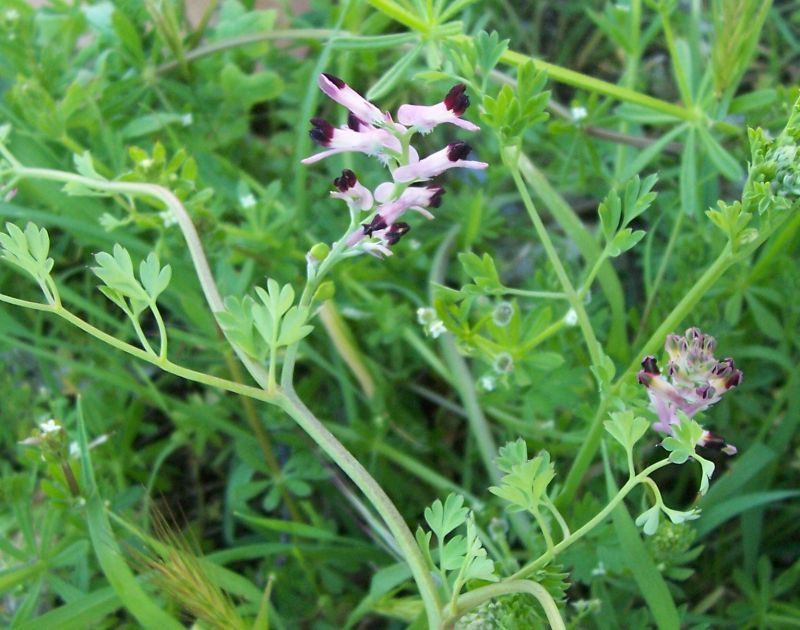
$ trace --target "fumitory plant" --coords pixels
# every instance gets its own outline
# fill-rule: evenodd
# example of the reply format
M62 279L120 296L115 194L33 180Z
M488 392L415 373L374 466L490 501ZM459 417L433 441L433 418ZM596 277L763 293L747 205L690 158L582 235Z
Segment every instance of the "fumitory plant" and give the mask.
M298 23L234 0L215 2L192 23L171 2L97 3L37 11L16 0L0 13L0 213L1 301L9 455L0 475L2 619L11 627L80 627L134 623L146 628L256 628L407 627L417 629L725 626L778 627L798 609L788 598L800 567L766 545L764 532L793 524L789 510L772 523L763 514L798 492L769 485L797 463L791 452L797 408L794 275L787 270L800 225L800 99L793 89L739 93L765 24L783 25L754 2L714 3L707 23L697 2L683 15L672 2L624 2L569 19L592 28L592 37L551 21L550 12L502 6L517 16L515 44L483 29L498 20L498 3L380 0L319 8ZM552 38L575 56L576 70L540 60ZM621 65L618 85L578 70L609 74L595 59L598 46ZM748 122L749 159L734 145ZM664 59L647 56L663 42ZM540 33L529 49L525 29Z

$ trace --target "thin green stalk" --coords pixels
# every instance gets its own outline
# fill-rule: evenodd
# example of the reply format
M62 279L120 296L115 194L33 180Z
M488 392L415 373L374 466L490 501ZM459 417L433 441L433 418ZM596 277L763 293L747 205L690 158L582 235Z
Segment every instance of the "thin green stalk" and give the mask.
M455 605L449 606L446 610L446 616L442 628L452 628L454 624L463 614L485 602L498 597L514 593L527 593L535 597L542 607L552 630L565 630L566 628L554 599L543 586L533 581L516 579L492 584L475 589L461 596L456 600Z
M166 327L160 312L155 302L149 306L156 321L159 333L160 342L159 353L159 358L163 360L167 359L168 353L168 341Z
M352 36L350 33L338 31L333 29L295 29L291 30L276 30L239 36L226 39L197 47L184 55L184 61L188 63L219 52L252 44L273 40L321 40L330 38L337 35ZM161 64L155 68L155 74L162 74L179 67L179 62L174 60Z
M643 312L639 328L635 340L634 345L644 330L656 296L658 292L663 279L682 225L683 219L686 213L679 209L677 218L674 222L666 248L660 262L659 267L654 280L652 289Z
M508 295L514 295L537 299L551 299L555 300L562 299L566 299L566 295L562 292L539 291L519 289L507 287L503 287L503 294Z
M440 616L440 604L437 591L420 550L401 515L384 491L352 454L331 434L295 394L291 383L296 344L289 349L287 356L292 352L292 364L287 372L285 363L283 376L289 380L284 392L279 387L267 388L270 382L267 371L230 342L242 362L261 388L255 388L194 371L155 357L96 328L64 309L18 300L17 304L55 313L78 327L108 344L184 378L207 384L278 405L291 416L354 482L378 511L395 537L411 570L424 602L430 627L438 627ZM199 238L190 217L181 203L171 191L158 185L100 180L55 170L19 167L11 170L20 178L36 178L54 181L73 182L99 191L148 196L162 201L175 215L183 234L199 280L210 309L215 317L225 307L212 275ZM300 300L301 307L310 305L318 280L339 260L339 254L346 246L343 238L320 265L317 274L308 281Z
M392 534L410 568L424 603L429 628L438 628L440 621L440 603L437 589L434 583L429 569L408 526L400 513L381 487L362 465L335 437L316 417L297 396L293 389L285 390L277 399L276 403L299 424L302 428L348 476L375 508Z
M510 171L522 200L550 262L562 286L564 294L577 315L578 323L584 338L593 366L600 367L602 360L602 355L600 347L582 301L573 286L554 246L522 179L516 158L519 150L514 147L507 147L501 151L503 163Z
M651 465L638 474L627 481L605 507L586 523L552 548L544 553L538 558L527 564L514 574L507 580L516 580L525 578L544 566L560 553L572 545L605 520L622 500L640 483L644 482L653 472L672 463L668 459L664 459Z
M92 325L64 308L20 299L0 294L0 301L25 308L51 313L63 319L92 336L109 345L130 355L154 365L165 371L187 380L205 384L220 389L271 403L275 401L275 396L262 389L213 376L184 367L167 360L162 360L156 355L131 344L124 342Z
M696 112L669 102L578 72L513 51L508 50L501 56L500 61L514 67L518 67L529 61L533 62L534 66L554 81L614 98L620 101L634 104L686 121L696 121L700 115Z

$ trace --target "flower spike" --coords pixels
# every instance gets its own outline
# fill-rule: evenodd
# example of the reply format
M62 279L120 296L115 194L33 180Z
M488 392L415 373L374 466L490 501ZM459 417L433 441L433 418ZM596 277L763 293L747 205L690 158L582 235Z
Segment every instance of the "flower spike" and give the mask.
M345 107L358 119L367 123L376 124L382 124L386 119L385 114L379 109L347 85L342 79L330 74L322 73L318 79L318 84L321 90L334 101Z
M719 401L725 392L739 385L742 379L742 372L735 368L733 359L727 358L719 361L712 355L717 343L715 339L696 328L689 328L683 336L669 335L665 342L665 349L670 359L665 373L659 369L656 358L652 356L645 357L642 362L642 369L637 376L638 382L647 388L652 408L659 420L652 427L665 435L673 435L673 427L680 424L679 411L690 418ZM722 438L706 430L700 445L719 449L729 455L735 454L738 450Z
M393 177L396 182L401 183L429 179L438 175L451 168L466 168L480 170L487 168L489 164L482 162L465 160L471 151L471 146L463 142L455 142L448 145L443 149L417 162L397 168L393 173Z
M397 116L399 122L404 125L411 126L423 133L429 133L436 125L444 123L450 123L470 131L479 131L479 126L460 118L469 106L469 99L465 92L466 88L464 84L457 84L448 93L442 102L429 106L404 104L398 109Z

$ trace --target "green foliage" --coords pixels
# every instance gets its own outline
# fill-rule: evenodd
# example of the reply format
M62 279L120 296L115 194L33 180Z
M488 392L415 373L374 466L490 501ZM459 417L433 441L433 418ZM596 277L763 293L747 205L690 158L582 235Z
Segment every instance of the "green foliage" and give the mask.
M50 242L48 233L44 228L40 228L31 222L27 224L24 231L14 224L9 222L6 226L6 233L0 233L0 257L32 277L39 285L52 304L53 299L46 284L54 265L54 260L49 257Z
M656 193L651 191L657 180L657 175L650 175L642 183L637 175L624 185L622 199L616 190L612 189L598 208L598 213L603 236L606 242L606 251L608 256L615 257L632 248L646 235L644 230L634 230L628 227L632 221L646 211L656 198Z
M0 465L0 625L17 628L207 625L152 577L134 550L151 547L155 507L174 506L201 569L194 591L225 591L245 625L279 627L427 626L408 564L386 528L385 516L282 410L163 371L167 366L264 397L225 346L216 324L244 355L273 369L296 362L295 392L387 493L410 523L434 495L417 538L443 607L466 593L522 572L550 593L569 627L784 627L798 618L798 564L786 559L799 534L795 514L798 420L798 211L800 207L800 121L793 78L800 13L790 2L714 1L682 12L676 3L540 3L401 0L316 4L306 13L252 10L252 2L224 0L207 16L189 20L180 2L35 3L6 0L0 10L0 207L5 227L0 243L0 372L3 461ZM465 83L472 103L463 118L483 125L477 133L442 124L418 146L421 158L456 140L466 140L488 170L442 177L447 192L433 222L404 217L413 228L386 260L350 258L300 295L307 264L318 270L343 238L344 217L327 198L331 180L349 167L370 190L391 176L365 155L334 156L308 170L298 164L310 152L307 119L320 115L339 128L347 115L316 89L317 73L330 71L393 116L402 103L435 104L453 83ZM658 353L666 335L694 324L717 336L719 355L734 357L746 380L721 402L665 438L648 430L645 393L634 377L645 355ZM160 198L109 189L131 183L167 188L188 211L222 295L230 295L221 313L210 313L181 226ZM459 620L462 627L543 628L548 622L533 596L518 594L495 598ZM624 455L634 475L661 459L699 462L702 516L695 508L694 468L666 464L593 523L615 493L597 472L603 435L609 443L608 484ZM147 357L143 362L101 342L111 336L125 349L130 335L106 298L126 311ZM699 443L708 427L740 446L733 458ZM523 193L529 195L549 243L532 229ZM18 308L34 295L28 277L40 287L44 311ZM25 169L82 178L48 183ZM522 188L501 164L519 165ZM624 503L649 535L642 541ZM493 440L506 444L492 463ZM148 350L158 334L163 356Z
M156 254L151 252L146 259L140 263L138 280L135 274L133 265L130 255L126 249L118 244L114 244L113 255L103 252L94 255L98 266L91 268L94 273L105 285L100 287L101 292L124 311L135 318L145 309L154 305L158 297L169 285L171 278L171 268L168 264L162 268Z
M503 144L515 144L525 130L548 119L548 115L544 110L550 98L550 92L543 89L548 79L544 73L537 71L533 62L529 61L518 67L516 89L512 90L510 86L504 85L496 97L485 96L482 104L484 112L482 116L487 123L497 131Z
M532 459L527 459L527 451L523 443L519 440L502 447L497 462L498 467L505 473L501 479L500 485L490 487L489 491L503 499L508 503L507 509L511 511L517 511L524 510L536 513L547 496L547 489L550 483L555 477L555 468L551 461L548 453L544 451Z
M225 301L226 311L219 314L219 321L229 338L251 357L263 361L268 351L274 353L279 348L294 344L304 338L313 330L313 326L306 324L309 317L309 308L293 304L295 297L294 289L289 285L280 286L274 279L268 279L266 290L258 286L255 290L260 303L247 295L241 299L229 296Z
M634 445L644 436L649 427L649 422L644 418L637 416L630 410L619 412L611 412L611 420L603 422L606 430L617 442L621 444L627 453L632 453Z

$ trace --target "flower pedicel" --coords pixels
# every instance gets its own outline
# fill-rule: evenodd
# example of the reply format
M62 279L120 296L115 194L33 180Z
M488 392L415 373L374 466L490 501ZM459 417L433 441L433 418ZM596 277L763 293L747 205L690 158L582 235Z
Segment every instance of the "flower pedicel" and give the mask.
M454 142L421 160L409 141L415 133L428 133L438 124L449 123L470 131L479 130L478 126L461 118L470 103L463 84L455 85L440 103L430 106L404 104L397 111L398 122L361 96L338 77L323 73L318 80L320 89L333 100L349 110L348 123L340 128L321 118L311 118L310 137L326 150L305 158L301 163L310 164L342 152L360 152L379 159L389 169L392 179L377 186L373 192L361 184L353 171L346 169L334 181L335 190L330 195L346 202L354 219L367 212L366 219L346 237L346 244L354 254L365 252L381 257L392 255L391 248L411 227L400 219L407 210L414 210L428 219L434 218L429 209L439 207L445 190L440 186L432 184L417 186L412 184L424 182L452 168L485 169L489 164L466 159L472 149L466 142Z

